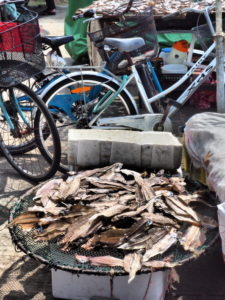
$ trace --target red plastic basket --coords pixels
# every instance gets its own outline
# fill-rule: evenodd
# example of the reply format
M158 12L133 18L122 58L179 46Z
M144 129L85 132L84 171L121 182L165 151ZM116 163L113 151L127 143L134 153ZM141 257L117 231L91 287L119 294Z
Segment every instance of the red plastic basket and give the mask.
M35 47L34 46L34 37L37 33L36 32L36 27L32 24L24 24L21 26L17 26L19 25L15 22L0 22L0 33L1 38L0 47L0 51L19 52L23 52L30 53L34 52ZM26 43L22 43L25 39ZM30 39L30 44L29 42Z

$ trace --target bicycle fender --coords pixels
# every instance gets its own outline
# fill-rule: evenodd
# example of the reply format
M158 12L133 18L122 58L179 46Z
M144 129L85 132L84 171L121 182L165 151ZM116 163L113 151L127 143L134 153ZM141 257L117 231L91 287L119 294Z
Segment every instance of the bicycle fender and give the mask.
M59 83L62 82L67 79L70 78L81 75L81 72L71 72L73 73L66 74L61 76L55 80L51 83L45 88L43 90L39 96L40 96L42 100L49 92L52 89ZM117 79L106 74L104 74L92 71L82 71L82 75L84 75L97 76L113 82L117 84L119 87L121 84L121 82L117 80ZM133 97L130 93L126 88L123 88L123 90L129 98L133 105L135 109L136 113L138 113L138 108L136 103Z

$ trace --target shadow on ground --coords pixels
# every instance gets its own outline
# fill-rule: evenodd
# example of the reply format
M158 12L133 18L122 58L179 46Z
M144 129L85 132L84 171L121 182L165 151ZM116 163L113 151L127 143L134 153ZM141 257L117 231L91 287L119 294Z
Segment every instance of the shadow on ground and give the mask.
M167 294L166 300L220 300L225 299L225 267L222 255L221 243L219 238L212 247L197 259L189 262L180 267L177 267L173 273L174 281L170 290Z
M13 263L10 268L5 271L0 278L0 300L29 300L33 299L38 300L49 300L56 299L52 296L51 285L51 274L50 269L36 261L26 256L22 256L22 257Z

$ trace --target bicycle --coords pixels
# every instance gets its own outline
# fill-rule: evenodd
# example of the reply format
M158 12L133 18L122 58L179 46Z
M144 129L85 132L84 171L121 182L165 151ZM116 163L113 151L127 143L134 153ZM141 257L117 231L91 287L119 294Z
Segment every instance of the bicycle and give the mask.
M98 72L91 70L86 67L70 74L65 74L47 86L41 95L43 99L47 104L57 123L58 130L63 132L61 140L61 145L63 145L69 126L79 128L128 128L136 130L164 130L171 131L172 126L170 118L174 115L215 68L216 62L215 57L210 63L179 97L175 102L170 100L167 104L164 97L175 90L197 70L208 56L210 56L215 48L215 44L210 45L206 51L203 51L199 59L179 81L164 91L158 93L151 71L147 66L148 59L157 54L158 45L157 45L153 14L150 10L146 15L149 19L147 24L151 24L151 28L146 27L146 22L144 22L145 30L136 32L136 36L144 34L147 30L152 33L152 44L146 49L145 39L139 37L126 39L127 33L134 35L133 28L125 25L131 20L126 20L125 15L120 21L120 26L113 22L113 18L118 20L118 16L113 15L109 22L114 26L106 26L101 30L92 34L93 41L99 50L105 52L104 46L110 51L116 49L123 53L128 63L127 70L130 69L130 73L125 75L121 78L112 73L108 70L104 70L105 73L99 73L103 70L100 68ZM131 80L134 80L148 114L144 114L136 116L127 116L138 114L138 108L134 97L129 91L127 87ZM215 33L209 16L209 12L212 7L208 7L203 10L192 10L185 9L184 12L193 11L204 15L210 30L211 36ZM208 32L202 27L198 30L193 31L194 37L190 47L189 62L193 53L196 36ZM68 99L68 94L71 100L67 103L67 107L71 114L64 110L60 110L58 104L64 97ZM60 126L60 121L67 118L69 124ZM151 53L147 58L143 55L143 50ZM65 160L62 158L66 170L66 158L67 153L63 151L65 155ZM133 64L132 57L141 59ZM90 19L100 18L93 13ZM112 118L114 114L122 116L119 118ZM119 36L119 38L107 38L107 36ZM142 29L143 23L135 28ZM146 119L146 125L139 123ZM115 58L116 66L119 62ZM51 156L46 152L49 157Z
M10 164L26 179L33 182L38 182L49 178L54 175L57 170L60 160L60 142L58 133L53 119L46 106L32 90L21 83L25 80L40 72L45 66L39 38L39 28L36 14L23 6L23 1L16 1L1 1L0 12L1 16L0 31L0 105L1 112L0 117L0 149ZM21 150L31 139L34 143L35 147L26 154L21 155ZM43 154L45 150L43 149L48 149L51 154L51 159L47 160ZM25 99L21 100L22 95ZM32 149L25 149L27 151Z
M113 79L106 75L88 71L84 71L65 75L48 87L45 90L42 94L43 99L49 102L51 97L57 93L56 91L62 87L66 87L69 83L75 84L76 80L74 76L83 77L87 75L94 76L97 82L101 85L101 80L105 81L108 85L111 84L117 85L117 93L121 94L121 91L126 94L129 99L128 101L132 111L137 112L138 111L133 97L128 92L126 88L131 80L135 79L136 84L141 95L148 113L154 113L154 109L152 107L153 103L157 102L179 86L191 76L199 67L202 63L215 49L215 43L212 43L206 51L202 53L202 54L198 60L180 80L169 88L160 93L157 94L150 98L147 97L146 88L143 84L137 69L136 65L131 62L129 67L131 68L131 75L127 75L127 79L121 80L112 73ZM173 102L167 115L169 119L188 99L214 69L216 64L216 59L214 58L211 62L202 72L190 85L177 100ZM104 42L105 46L118 49L119 51L124 52L129 59L129 51L125 51L127 50L126 44L128 40L121 40L114 38L104 38L107 34L107 30L106 33L98 32L95 34L101 35L100 42ZM184 12L191 11L205 15L212 37L215 33L209 15L209 10L214 7L209 7L203 10L184 9ZM135 43L139 41L141 47L145 45L144 39L139 38L134 38L129 41L134 50L138 50L139 47L135 48ZM95 116L95 121L103 114L98 104L98 109L93 109L93 113L96 113L99 109L99 115ZM193 34L199 35L204 28L202 26L199 31L193 32ZM193 45L197 39L194 38L190 47L193 51ZM94 122L93 120L88 122L88 126L93 126ZM102 47L102 44L99 46L100 41L96 41L96 47ZM164 111L163 107L160 107L159 112ZM146 61L141 62L145 67ZM102 121L100 125L104 125ZM104 99L103 102L107 103ZM88 98L88 95L84 95Z

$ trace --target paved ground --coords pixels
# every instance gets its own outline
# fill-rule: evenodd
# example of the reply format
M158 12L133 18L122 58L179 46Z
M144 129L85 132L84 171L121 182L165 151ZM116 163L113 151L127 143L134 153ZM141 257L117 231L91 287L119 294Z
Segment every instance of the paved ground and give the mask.
M8 231L5 227L8 218L9 210L18 200L18 197L32 186L18 177L18 176L5 161L1 156L0 158L0 219L0 300L53 300L51 292L51 277L50 270L44 266L20 252L17 252L13 245ZM207 253L196 260L186 264L182 267L180 267L173 271L174 282L166 298L168 300L178 299L181 300L221 300L225 299L225 266L222 257L219 240ZM65 13L65 7L57 7L57 15L54 17L47 17L40 19L40 23L47 32L52 35L56 35L63 34L63 20Z

